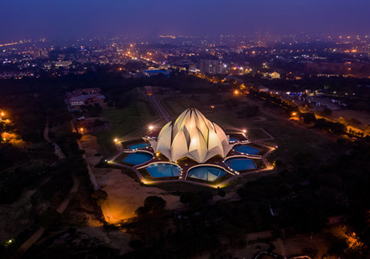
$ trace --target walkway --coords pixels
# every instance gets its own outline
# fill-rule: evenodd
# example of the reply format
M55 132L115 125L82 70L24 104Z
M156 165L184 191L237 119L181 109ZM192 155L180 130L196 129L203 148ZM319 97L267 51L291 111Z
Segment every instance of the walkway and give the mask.
M53 145L54 145L55 153L58 157L60 159L65 159L66 157L59 146L59 145L54 142L51 142L51 141L48 135L49 135L49 123L47 122L45 126L44 133L44 139L49 143Z
M86 156L86 154L85 152L82 156L83 159L85 160L88 171L89 177L92 184L93 184L94 190L98 190L99 188L99 186L96 179L90 164L89 163ZM75 132L76 132L76 128L73 121L74 120L70 121L72 127L72 131ZM77 143L78 145L80 150L84 150L84 148L82 146L80 141L78 140L77 139Z
M86 154L83 154L82 157L85 160L88 171L89 177L92 184L93 184L94 190L98 190L99 188L99 186L96 179L90 164L87 159ZM84 150L79 140L77 140L78 145L80 150Z
M148 98L151 103L155 109L158 114L167 122L171 121L170 120L170 117L168 113L165 109L160 103L157 98L153 95L149 96L148 97Z

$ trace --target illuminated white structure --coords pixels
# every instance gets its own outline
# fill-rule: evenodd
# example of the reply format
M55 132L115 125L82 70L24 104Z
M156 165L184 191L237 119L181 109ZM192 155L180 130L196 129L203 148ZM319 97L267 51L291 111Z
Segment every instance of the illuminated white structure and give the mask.
M157 141L153 140L150 140L151 145L155 152L159 152L172 161L187 157L192 159L199 163L203 163L215 156L218 155L225 158L234 145L229 143L229 138L219 126L211 122L201 113L197 109L191 108L186 110L177 118L175 122L170 122L165 125L160 132Z

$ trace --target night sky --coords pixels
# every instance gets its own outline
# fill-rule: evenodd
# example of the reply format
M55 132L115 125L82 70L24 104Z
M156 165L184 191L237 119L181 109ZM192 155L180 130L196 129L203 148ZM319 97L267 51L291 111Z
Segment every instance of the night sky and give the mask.
M274 34L294 33L301 31L311 34L316 33L326 33L336 35L345 35L366 34L370 32L370 0L364 0L203 0L51 0L0 0L1 5L0 25L0 41L13 40L25 37L56 37L119 36L127 34L147 36L162 34L204 35L233 34L240 34L245 35L255 32L262 32L269 31Z

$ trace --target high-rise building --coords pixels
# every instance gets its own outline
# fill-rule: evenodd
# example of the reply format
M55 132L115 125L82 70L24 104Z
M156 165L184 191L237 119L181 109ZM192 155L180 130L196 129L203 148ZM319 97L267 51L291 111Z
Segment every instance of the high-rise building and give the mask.
M45 48L41 48L34 51L34 58L48 58L49 56L49 51Z
M226 71L224 67L224 64L219 60L208 60L202 59L199 64L199 68L201 72L201 73L208 74L224 74Z

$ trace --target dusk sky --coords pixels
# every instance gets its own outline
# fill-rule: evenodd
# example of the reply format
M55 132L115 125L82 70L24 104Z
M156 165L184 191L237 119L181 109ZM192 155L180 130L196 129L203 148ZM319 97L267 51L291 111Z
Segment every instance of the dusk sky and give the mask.
M188 0L184 1L172 0L48 0L1 0L0 31L0 41L15 40L24 37L55 37L118 36L127 34L144 35L173 34L195 35L238 34L246 35L256 31L260 32L269 31L275 34L279 34L303 31L309 33L328 33L336 35L359 34L370 33L370 0L231 0Z

